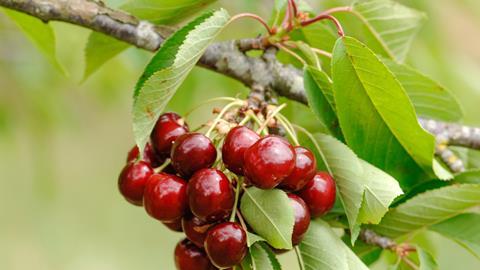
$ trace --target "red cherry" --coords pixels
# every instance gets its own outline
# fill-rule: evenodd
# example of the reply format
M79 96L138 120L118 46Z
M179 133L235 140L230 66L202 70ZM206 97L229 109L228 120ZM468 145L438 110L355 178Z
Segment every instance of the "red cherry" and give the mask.
M144 197L144 205L147 212L150 216L163 222L173 222L181 218L188 211L188 204L186 192L187 186L186 181L176 176L163 173L151 175L146 185Z
M336 188L335 183L333 179L328 173L324 172L318 172L313 179L309 181L306 185L298 194L305 202L310 209L310 213L312 217L317 217L321 216L330 210L333 206L335 202L336 192Z
M280 187L289 191L297 191L303 188L307 182L313 178L316 172L316 162L314 154L309 150L305 148L300 146L296 146L295 149L296 156L295 167L292 173L281 182Z
M221 171L214 169L202 169L194 174L189 181L187 191L190 208L194 215L203 220L210 222L218 221L227 218L230 214L234 204L234 192L227 177Z
M176 113L170 112L161 115L158 120L151 134L151 140L154 147L157 152L158 153L165 157L169 156L172 146L173 142L180 136L188 132L188 126L184 122L182 118Z
M252 130L246 127L242 126L237 126L229 131L225 139L222 149L222 156L223 162L229 170L233 172L238 175L243 175L244 152L247 149L260 139L260 136Z
M162 222L163 224L171 230L177 232L183 232L182 225L182 220L180 217L180 219L170 222Z
M254 186L264 189L271 189L275 187L284 179L291 174L295 166L295 152L293 147L283 138L271 135L261 139L245 151L244 156L244 172Z
M188 240L184 238L184 240L178 243L175 249L175 262L177 270L214 270L215 268L211 263L206 254L204 250L196 246Z
M151 164L151 166L155 168L159 166L164 163L164 159L160 158L155 152L153 148L149 142L145 146L143 158L144 161ZM127 163L136 161L138 158L139 154L139 150L138 146L135 145L129 152L127 158Z
M197 217L193 215L186 215L182 220L182 227L188 239L192 242L199 247L203 248L204 242L208 229L214 225L214 224L203 221Z
M227 268L239 264L245 256L247 251L247 242L246 233L241 226L236 223L230 222L226 222L215 226L208 231L205 241L205 249L212 263L219 268Z
M132 162L127 164L123 169L118 179L118 185L120 192L124 197L128 201L133 204L138 206L142 206L143 199L145 186L149 178L154 172L148 163L144 161L140 161L136 163Z
M177 138L172 148L171 156L172 164L177 172L184 177L189 177L199 170L205 168L211 167L216 160L217 154L215 147L209 138L202 134L198 133L188 133L190 134L185 134Z
M293 208L295 217L295 222L293 231L292 236L292 245L298 245L302 240L304 235L307 231L309 227L310 223L310 213L306 204L299 196L292 194L288 194L292 208Z

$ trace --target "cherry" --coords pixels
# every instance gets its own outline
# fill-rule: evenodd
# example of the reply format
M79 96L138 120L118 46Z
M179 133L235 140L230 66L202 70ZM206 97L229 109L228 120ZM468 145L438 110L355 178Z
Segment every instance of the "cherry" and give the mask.
M165 113L160 116L151 134L151 140L155 150L164 157L168 157L170 153L172 146L173 142L180 136L188 132L188 126L184 122L182 118L178 114L171 112Z
M188 211L188 204L186 192L187 186L186 181L176 176L163 173L151 175L146 185L144 197L144 205L147 212L150 216L163 222L173 222L181 218Z
M215 268L211 263L206 254L204 250L196 246L188 240L184 238L184 240L178 243L175 249L175 262L177 270L214 270Z
M247 149L260 139L260 136L252 130L246 127L242 126L237 126L229 131L225 139L222 149L222 156L223 162L229 170L238 175L243 175L244 152Z
M227 177L221 171L214 169L202 169L194 174L189 181L187 191L190 208L193 214L204 221L212 222L226 219L229 215L234 205L234 192Z
M312 217L317 217L321 216L330 210L333 206L335 202L336 192L336 188L335 183L333 179L328 173L324 172L318 172L305 186L298 194L305 202L308 206Z
M254 186L264 189L270 189L276 186L285 178L291 174L295 166L295 152L293 147L283 138L271 135L263 138L258 141L245 151L244 156L244 172Z
M205 168L212 166L216 159L217 155L215 147L209 138L202 134L198 133L188 133L190 134L185 134L177 138L172 148L171 155L172 165L178 173L184 177L189 177L199 170Z
M147 143L145 146L143 158L144 161L151 164L152 167L157 167L164 163L164 159L160 158L155 152L151 144ZM139 155L139 150L138 146L135 145L129 152L127 158L127 163L136 161L138 159Z
M136 162L138 163L131 162L126 165L123 169L118 179L118 187L121 193L127 201L133 204L138 206L142 206L143 199L145 186L149 178L154 172L148 162L142 161Z
M173 231L178 232L183 232L182 225L182 220L181 218L174 221L168 222L162 222L166 227Z
M199 247L203 248L206 235L209 228L214 225L214 224L203 221L197 217L193 215L186 215L182 220L181 224L184 232L189 240Z
M208 231L205 241L205 249L212 263L219 268L227 268L239 264L245 256L247 251L247 242L246 233L242 227L236 223L230 222L226 222L215 226Z
M292 235L292 245L298 245L302 240L304 235L307 231L309 227L310 223L310 213L306 204L300 197L294 194L288 194L292 208L293 208L295 217L295 222Z
M309 150L301 146L297 146L293 149L295 149L296 156L295 165L293 172L281 182L280 187L289 191L297 191L303 188L307 182L313 178L316 172L316 162L314 154Z

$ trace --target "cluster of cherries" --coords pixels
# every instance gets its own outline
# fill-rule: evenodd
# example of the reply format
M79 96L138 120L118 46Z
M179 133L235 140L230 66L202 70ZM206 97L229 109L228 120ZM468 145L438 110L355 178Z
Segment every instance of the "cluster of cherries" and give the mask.
M335 183L328 173L316 171L316 160L311 150L298 146L294 147L284 138L272 135L261 137L254 131L244 126L237 126L231 129L224 139L221 155L224 166L229 170L224 172L212 167L217 159L217 149L208 137L200 133L190 133L187 125L180 116L174 113L166 113L161 115L151 135L151 140L146 146L142 158L136 146L129 152L126 165L119 176L118 184L121 194L132 204L144 207L150 216L160 221L172 230L185 233L187 238L178 243L175 249L175 262L178 270L198 270L230 268L240 263L247 253L247 241L246 228L238 223L228 221L235 206L235 184L239 177L244 177L243 185L266 189L280 188L288 192L288 196L295 214L295 222L292 238L292 245L298 245L308 228L312 218L321 216L331 209L335 201ZM230 181L226 174L235 174ZM224 168L220 164L216 168ZM236 210L237 215L242 215Z

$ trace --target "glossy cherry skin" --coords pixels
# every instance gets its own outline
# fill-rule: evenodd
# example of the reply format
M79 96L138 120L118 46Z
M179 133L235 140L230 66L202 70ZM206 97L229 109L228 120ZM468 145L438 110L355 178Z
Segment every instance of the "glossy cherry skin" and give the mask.
M193 243L199 247L203 248L204 244L204 240L205 240L208 229L214 225L213 223L209 223L200 219L192 214L190 215L186 215L182 220L182 228L185 233L187 238Z
M230 222L226 222L215 226L208 231L205 241L205 249L212 263L217 267L221 269L231 267L240 263L245 256L247 251L247 242L246 233L241 226L236 223Z
M190 134L185 134L177 138L172 148L171 157L172 164L176 171L182 176L187 178L193 175L197 171L204 168L208 168L212 166L216 159L217 155L216 149L210 139L204 135L199 133L188 133Z
M209 222L213 222L225 219L230 215L234 204L234 191L227 177L221 171L214 169L202 169L194 174L188 183L187 193L191 212L200 219Z
M295 218L295 222L292 235L292 245L298 245L302 240L304 235L307 231L309 227L310 223L310 213L308 207L304 201L298 196L290 193L288 196L290 200L291 205L294 211Z
M155 168L159 166L164 163L165 160L157 155L154 150L151 144L147 143L144 150L143 161L150 163L153 168ZM138 146L135 145L129 152L127 158L127 163L136 161L138 159L139 155L139 150Z
M335 202L336 194L336 188L335 183L333 179L328 173L324 172L318 172L306 185L298 194L305 202L309 208L312 217L318 217L323 215L329 211L333 206Z
M294 147L296 155L295 166L292 173L281 182L280 187L286 190L294 192L299 190L303 188L306 184L309 181L313 178L316 172L316 160L314 154L309 150L305 148L300 146Z
M284 139L280 137L271 135L262 138L245 151L244 156L244 170L245 176L249 178L250 182L256 187L264 189L271 189L275 187L284 179L291 174L295 166L295 152L293 147Z
M168 222L162 222L166 227L175 232L183 232L182 225L182 220L181 218L179 219L174 221Z
M187 182L184 180L176 176L163 173L151 175L146 185L144 196L144 205L147 213L154 218L164 222L168 222L170 223L181 219L188 210L188 203L186 189L187 191Z
M175 265L178 270L212 270L216 269L211 263L204 250L196 246L188 240L184 238L184 240L178 243L175 249Z
M244 153L246 149L247 149L260 139L260 136L252 130L244 126L237 126L229 131L225 139L222 149L222 156L223 162L229 170L238 175L243 175Z
M151 134L151 140L153 145L156 152L164 157L168 157L171 151L172 145L177 138L182 135L188 133L189 130L187 125L185 124L183 120L178 114L170 112L161 115L158 120Z
M144 192L146 184L149 178L154 172L149 163L142 161L137 162L131 162L126 165L123 169L118 179L118 187L120 191L124 198L131 203L138 206L142 206L143 202Z

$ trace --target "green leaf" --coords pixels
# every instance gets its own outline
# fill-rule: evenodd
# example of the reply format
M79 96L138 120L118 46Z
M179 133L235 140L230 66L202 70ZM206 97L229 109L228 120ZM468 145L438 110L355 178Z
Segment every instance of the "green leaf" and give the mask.
M153 23L160 24L173 24L181 21L197 12L216 0L131 0L119 8L143 20L148 20ZM84 73L84 80L86 79L108 61L120 53L127 49L130 45L116 39L97 32L92 32L89 37L85 51L85 61L86 65ZM171 31L163 27L157 26L157 30L165 36L169 35Z
M333 175L336 182L339 196L344 207L352 234L352 244L358 236L359 223L378 223L383 216L388 211L388 207L396 197L403 193L397 181L387 174L368 163L360 159L345 145L331 136L320 134L316 134L315 139L317 150L321 155L329 173Z
M385 236L394 238L417 231L441 222L458 215L473 207L480 205L480 185L476 184L457 184L425 192L391 210L385 215L380 224L372 226L375 231Z
M171 24L179 22L188 17L205 8L210 4L217 0L132 0L122 5L121 9L130 13L137 17L151 22L157 24Z
M347 143L360 158L364 159L398 179L403 187L409 187L419 179L424 177L425 172L433 176L434 137L423 129L418 122L413 106L403 88L395 77L373 52L355 38L345 37L338 40L334 50L332 64L333 86L338 118Z
M84 74L84 80L88 78L92 74L100 68L103 64L129 47L130 45L128 44L98 32L92 32L89 37L87 43L85 50L85 62L86 64Z
M8 17L12 19L27 37L41 52L54 67L62 73L66 75L66 72L62 65L58 61L56 55L56 49L55 36L54 32L52 28L49 24L43 22L39 19L29 15L9 9L2 9Z
M256 233L266 240L272 247L279 249L292 249L292 235L295 218L288 197L285 192L277 189L269 190L264 190L253 187L246 189L242 197L240 208L243 215L246 221Z
M266 244L262 243L255 243L252 247L251 246L247 255L244 259L241 264L243 270L281 270L280 264L276 258L275 254L272 251Z
M301 256L305 266L305 270L367 270L368 268L343 242L330 227L327 223L318 219L312 221L307 232L299 246Z
M307 66L304 70L304 82L309 106L317 117L329 130L333 135L341 140L344 139L341 131L336 113L331 80L326 73L312 66Z
M247 242L248 248L257 242L267 241L265 239L253 233L247 231Z
M480 184L480 169L474 169L476 170L467 171L456 175L454 181L458 183L459 183Z
M438 269L438 265L434 257L428 252L421 248L417 246L416 248L419 260L420 266L419 264L420 268L419 270L436 270Z
M366 41L368 45L378 53L382 55L397 61L403 61L407 54L414 38L419 31L425 20L425 15L417 10L412 9L390 0L370 0L366 1L361 1L354 4L352 12L363 22L373 38Z
M312 66L320 70L321 70L321 66L320 61L317 55L309 45L302 41L296 41L292 43L295 44L298 48L300 52L304 55L304 59L306 60L307 64Z
M453 240L463 247L479 259L480 259L480 231L479 227L480 221L480 214L470 213L465 213L467 214L462 214L439 223L429 227L429 229L438 233Z
M408 66L400 64L388 59L382 59L383 62L394 74L406 91L413 104L418 115L423 117L453 122L461 120L463 116L462 110L457 100L449 91L439 84L416 70Z
M138 146L143 148L147 141L155 123L163 110L180 85L194 66L208 46L217 36L226 25L230 17L224 9L217 11L211 12L199 17L178 31L169 38L155 55L145 69L143 74L138 81L135 88L133 110L133 128L135 140Z

